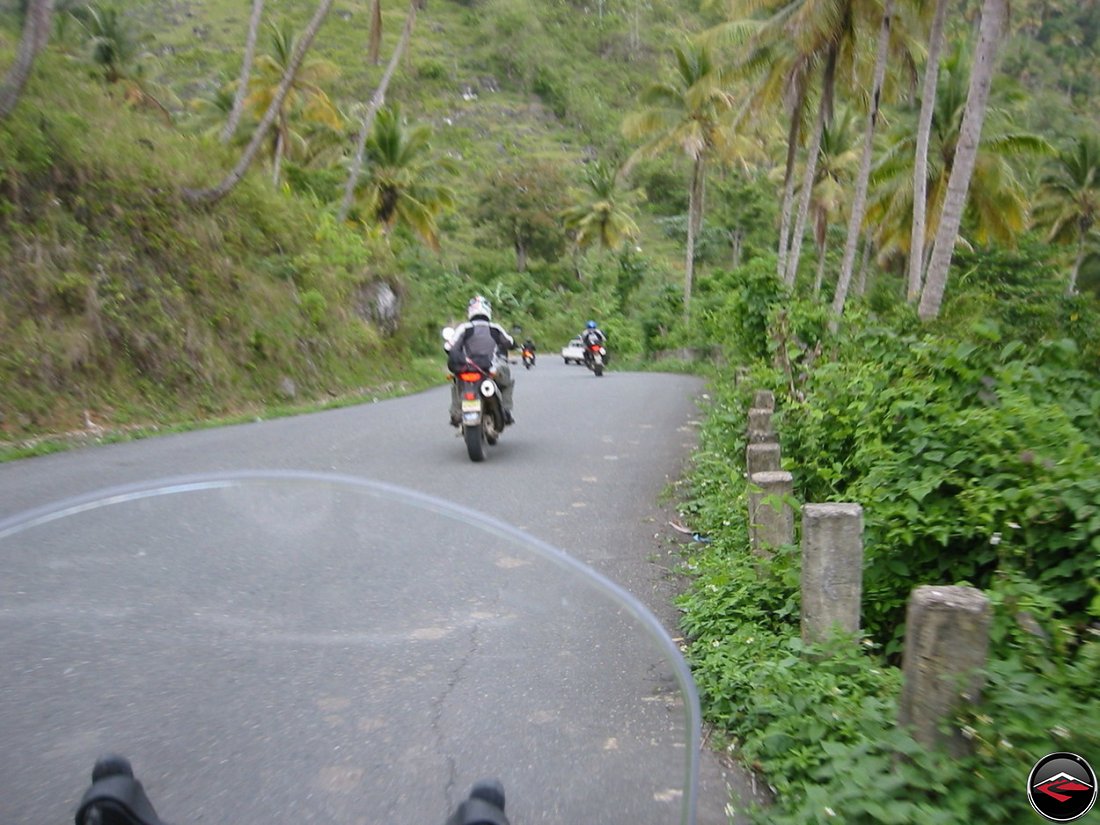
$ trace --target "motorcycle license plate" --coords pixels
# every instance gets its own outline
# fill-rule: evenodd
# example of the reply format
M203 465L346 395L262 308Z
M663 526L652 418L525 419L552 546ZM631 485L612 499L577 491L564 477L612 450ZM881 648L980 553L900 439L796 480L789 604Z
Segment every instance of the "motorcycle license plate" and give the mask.
M481 407L480 400L478 399L471 400L463 399L462 404L462 413L480 412Z

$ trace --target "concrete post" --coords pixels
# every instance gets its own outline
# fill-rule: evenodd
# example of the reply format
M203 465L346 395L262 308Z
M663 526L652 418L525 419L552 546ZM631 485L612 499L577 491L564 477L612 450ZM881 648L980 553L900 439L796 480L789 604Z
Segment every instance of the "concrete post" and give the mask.
M765 443L749 443L746 448L746 467L749 477L757 473L781 470L781 455L779 443L771 442Z
M755 409L762 409L770 411L774 411L775 407L775 402L774 393L769 390L758 390L755 394L752 407Z
M977 700L984 682L979 672L986 664L991 616L990 601L980 590L964 586L921 586L913 590L908 604L905 646L903 656L903 686L899 704L898 720L900 725L908 727L915 740L927 747L944 746L954 757L968 753L968 743L958 731L946 736L939 731L952 717L961 704Z
M794 519L793 510L787 499L793 494L793 476L787 471L769 471L750 475L749 502L749 527L751 548L756 555L766 558L771 556L771 549L794 542ZM780 500L765 503L764 498L774 497Z
M752 408L748 412L748 443L763 443L775 441L775 435L772 423L772 410Z
M863 547L862 538L863 521L861 505L853 503L805 504L802 509L801 633L804 643L823 642L835 628L853 634L858 632L861 608Z

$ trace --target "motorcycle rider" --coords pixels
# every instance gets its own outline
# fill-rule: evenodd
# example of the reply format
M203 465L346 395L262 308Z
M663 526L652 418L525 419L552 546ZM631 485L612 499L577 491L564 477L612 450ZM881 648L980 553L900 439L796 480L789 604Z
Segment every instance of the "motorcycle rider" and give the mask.
M487 372L494 369L496 382L500 390L506 424L514 424L513 395L514 385L508 364L507 353L516 346L513 338L498 324L492 322L492 311L490 302L481 295L475 295L469 302L467 309L467 321L456 328L450 340L443 345L448 354L448 368L456 374L470 360ZM461 406L458 382L452 382L450 414L450 426L458 427L461 422Z
M585 360L586 364L590 364L591 360L591 356L589 348L594 345L604 345L606 341L606 336L599 328L594 320L588 320L585 330L581 334L582 341L585 346ZM609 359L605 356L605 362Z

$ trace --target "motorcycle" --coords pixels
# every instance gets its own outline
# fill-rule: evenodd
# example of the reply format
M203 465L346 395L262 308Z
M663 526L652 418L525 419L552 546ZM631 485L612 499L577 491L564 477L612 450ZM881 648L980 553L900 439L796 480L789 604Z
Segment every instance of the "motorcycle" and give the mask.
M585 362L587 367L594 372L597 377L602 376L607 358L607 352L605 347L601 344L592 343L594 344L586 344L585 355Z
M522 358L525 368L528 370L535 365L535 354L533 350L526 347L522 349Z
M487 459L487 445L491 446L496 444L506 425L506 419L499 387L493 370L487 371L468 359L466 364L450 378L456 383L460 401L460 432L464 440L470 459L476 463ZM443 338L449 341L453 331L450 327L443 330Z
M461 406L461 419L460 428L470 459L475 462L483 461L487 456L486 445L495 445L506 425L504 411L499 389L493 372L486 372L471 361L452 378L457 382Z
M493 518L433 497L377 482L332 474L269 470L174 478L103 490L0 521L0 606L0 691L0 738L10 756L0 767L0 822L62 822L77 816L77 825L156 825L160 813L172 822L292 823L433 822L505 824L503 788L511 821L552 825L694 822L700 735L698 697L679 651L655 617L629 593L565 553ZM86 796L78 792L87 766L104 753L127 754L99 761Z

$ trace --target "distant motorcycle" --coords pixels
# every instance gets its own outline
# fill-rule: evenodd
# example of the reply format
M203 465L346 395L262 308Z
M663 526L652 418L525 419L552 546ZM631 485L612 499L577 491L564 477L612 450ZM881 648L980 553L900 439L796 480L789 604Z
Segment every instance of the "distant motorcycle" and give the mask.
M535 354L532 349L525 347L522 351L522 358L525 368L529 369L535 365Z
M592 343L585 346L585 363L588 368L594 372L597 377L602 376L607 360L607 353L606 349L602 344Z

